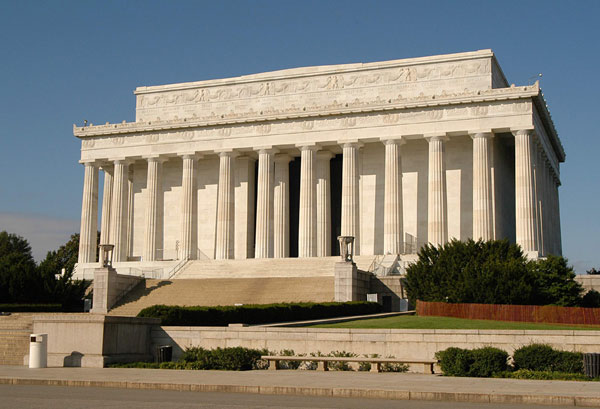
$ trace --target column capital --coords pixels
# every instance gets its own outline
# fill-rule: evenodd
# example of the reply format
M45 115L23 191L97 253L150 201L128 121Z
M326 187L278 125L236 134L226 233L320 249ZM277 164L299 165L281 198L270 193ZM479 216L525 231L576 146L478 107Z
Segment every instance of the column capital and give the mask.
M148 162L155 162L162 163L168 160L169 158L165 156L155 155L150 155L148 156L143 156L142 158L146 160Z
M319 160L328 160L334 157L335 156L333 153L333 152L326 150L321 150L316 153L318 161Z
M295 146L300 149L300 151L306 150L310 150L317 151L322 148L317 144L315 143L303 143L301 144L296 144Z
M338 141L337 143L343 147L354 147L359 149L365 145L361 142L357 140L349 140L347 141Z
M288 163L292 160L292 156L289 156L291 155L280 153L282 154L278 154L274 155L274 161L278 163Z
M534 130L533 128L527 129L515 129L511 128L511 132L515 137L518 136L532 136L534 132Z
M229 149L225 150L215 150L215 153L217 153L219 157L226 157L235 158L239 156L240 154L239 152Z
M126 158L120 157L122 158L112 158L108 160L115 164L119 164L128 165L134 162L134 159L132 158Z
M202 155L196 152L180 152L182 153L177 153L177 156L182 158L183 159L189 159L196 160L202 158Z
M80 160L79 163L84 165L85 166L89 166L100 167L100 162L94 159L82 159L84 160Z
M423 137L429 142L439 141L443 141L445 142L449 140L449 138L444 131L440 133L432 133L424 134Z
M402 145L406 143L406 139L401 136L397 136L399 137L381 137L380 140L384 145L388 145L393 144Z
M267 146L255 147L254 150L260 154L258 155L266 153L269 154L275 154L279 153L279 149L275 148L271 145Z
M492 138L496 135L490 130L481 130L479 131L473 131L469 132L469 136L473 139L480 138Z

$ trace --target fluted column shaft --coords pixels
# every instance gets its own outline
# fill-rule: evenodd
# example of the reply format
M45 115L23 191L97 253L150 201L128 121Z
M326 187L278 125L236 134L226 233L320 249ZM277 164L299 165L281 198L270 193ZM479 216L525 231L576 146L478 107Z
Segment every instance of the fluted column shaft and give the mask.
M331 255L331 229L330 176L330 161L333 155L330 151L321 151L316 154L317 161L316 203L316 257L325 257Z
M114 176L112 202L110 214L111 218L110 237L111 244L114 244L113 255L113 262L127 261L127 253L128 245L127 241L128 209L128 163L124 160L114 160Z
M272 194L273 196L273 161L274 151L270 149L263 149L259 151L259 156L257 190L256 229L255 252L255 258L268 258L272 257L273 251L273 238L271 234L272 227L271 224L273 215L272 211L273 207Z
M427 138L429 145L428 200L428 242L437 246L445 244L447 240L447 191L446 180L445 157L445 136L432 136Z
M147 159L147 173L146 196L145 232L142 261L155 261L157 249L157 235L159 220L159 215L158 198L161 174L161 163L159 157L151 157Z
M354 247L356 255L360 254L359 227L359 151L360 144L356 143L344 143L343 147L342 176L341 232L341 236L355 236L355 242Z
M112 202L113 182L113 171L112 166L105 165L101 167L104 172L103 198L102 202L101 225L101 231L100 244L110 244L110 230L111 220L110 211Z
M274 194L273 192L274 201L274 258L280 258L289 257L289 163L291 159L290 155L281 154L277 154L274 160Z
M521 130L514 133L515 139L515 191L516 213L516 241L522 248L526 252L538 252L536 210L535 187L533 163L535 152L535 145L533 139L533 134L531 130Z
M491 144L493 133L489 132L477 133L472 135L473 143L473 239L491 240L494 239L493 221L493 209L491 171Z
M78 260L79 263L92 263L96 261L97 222L98 202L98 168L96 164L92 162L85 162L84 181L81 220L79 249Z
M316 156L316 146L301 146L300 190L299 217L298 250L298 257L312 257L316 255Z
M182 217L181 224L180 255L180 259L195 259L196 253L196 248L194 245L194 220L195 208L194 203L195 181L195 172L196 156L192 154L183 155L182 183L181 206L182 204L181 217Z
M235 153L231 152L220 152L220 159L219 179L218 190L217 213L216 249L215 252L215 259L231 259L234 255L234 178L234 163Z
M384 195L384 254L400 254L404 253L403 226L402 180L401 145L405 142L401 139L384 141L385 147L385 172Z

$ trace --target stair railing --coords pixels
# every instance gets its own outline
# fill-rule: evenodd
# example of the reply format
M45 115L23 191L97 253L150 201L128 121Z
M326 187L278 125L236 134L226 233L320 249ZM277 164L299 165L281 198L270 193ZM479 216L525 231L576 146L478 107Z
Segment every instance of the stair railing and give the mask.
M168 277L165 279L169 280L173 278L187 263L190 259L185 258L181 260L166 274L164 274Z

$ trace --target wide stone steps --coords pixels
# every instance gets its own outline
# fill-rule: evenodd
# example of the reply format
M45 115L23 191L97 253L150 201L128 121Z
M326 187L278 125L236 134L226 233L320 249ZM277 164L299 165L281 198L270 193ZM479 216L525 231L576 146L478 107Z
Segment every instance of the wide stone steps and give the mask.
M196 260L190 261L172 278L177 279L216 278L244 278L267 277L318 277L333 276L335 263L341 260L338 255L334 257L296 258L264 259L228 260ZM375 256L356 256L355 261L359 269L367 271Z
M29 338L33 327L31 314L13 314L9 316L0 316L0 365L23 365L24 361L24 356L28 353L29 347Z
M280 302L321 302L334 301L334 279L332 275L320 277L289 277L221 278L154 280L148 279L130 292L110 311L108 315L135 316L144 308L157 304L191 306L207 306L245 304L264 304Z

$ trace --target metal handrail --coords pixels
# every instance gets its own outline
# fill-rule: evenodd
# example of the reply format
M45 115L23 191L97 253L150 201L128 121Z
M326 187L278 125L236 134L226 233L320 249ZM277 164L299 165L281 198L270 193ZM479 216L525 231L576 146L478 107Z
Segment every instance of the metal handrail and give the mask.
M172 270L168 273L167 280L170 280L174 275L178 273L189 260L190 259L185 258L181 260L171 269Z

